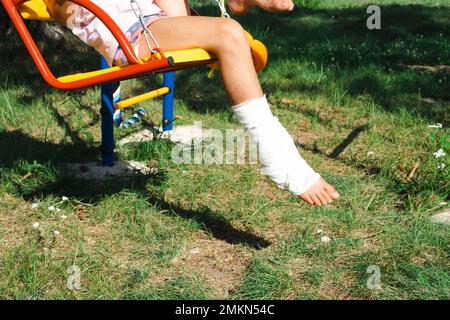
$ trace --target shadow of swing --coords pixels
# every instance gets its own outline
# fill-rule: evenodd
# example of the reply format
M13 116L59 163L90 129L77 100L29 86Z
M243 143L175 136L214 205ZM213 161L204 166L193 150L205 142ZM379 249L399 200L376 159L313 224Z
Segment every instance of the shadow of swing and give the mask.
M382 5L383 17L383 32L372 32L365 28L366 6L352 8L308 8L298 7L291 13L270 14L257 9L241 17L236 17L254 36L263 40L269 51L269 68L288 61L313 62L325 68L339 66L340 70L347 75L347 85L351 87L350 94L356 96L367 93L387 111L395 112L402 103L411 111L434 121L443 117L442 106L433 107L418 105L414 95L420 86L423 96L437 100L450 101L449 90L444 87L439 91L434 83L440 79L422 76L410 79L400 78L391 89L382 88L377 78L367 81L368 75L361 74L361 66L373 65L378 71L388 68L395 69L398 64L435 64L438 59L447 61L448 53L443 48L443 40L450 36L449 29L450 14L446 7L417 5ZM98 68L98 54L83 44L68 32L61 40L48 39L38 32L39 28L31 28L39 45L43 47L44 55L57 75L90 70ZM228 110L229 106L220 86L206 77L207 68L196 70L180 72L177 78L177 98L183 100L188 107L198 112ZM0 81L8 78L8 86L30 87L35 92L50 92L49 88L42 80L15 31L7 37L0 33L0 52L10 63L4 65L0 73ZM218 8L210 3L192 3L202 15L218 16ZM318 89L302 85L302 81L294 78L290 90L311 93L311 89ZM277 93L277 83L262 74L262 78L269 93ZM383 49L393 45L400 47L398 51L389 54ZM416 49L422 53L417 57L406 53L411 49ZM31 95L26 97L28 103L41 97ZM141 86L149 87L148 80L142 79ZM33 27L41 22L29 21L28 24ZM418 42L417 34L421 34L425 37ZM358 50L363 52L361 57L355 56ZM0 6L0 16L4 16L3 10ZM333 63L330 59L330 53L335 59ZM357 50L348 50L349 46ZM404 96L406 92L412 96Z
M95 204L106 196L128 191L139 193L145 196L149 206L155 206L162 209L164 214L195 220L205 232L217 239L233 244L243 245L255 249L267 248L271 243L263 238L246 231L240 230L232 226L230 222L205 206L199 210L190 210L164 200L157 194L147 191L147 185L160 186L167 178L164 171L149 175L142 175L129 179L99 182L91 181L78 181L61 173L65 164L69 162L95 161L98 154L98 148L88 146L84 144L58 144L38 141L19 131L13 132L0 132L0 149L9 151L0 153L0 171L3 179L8 179L8 184L12 192L21 196L28 201L41 197L52 196L58 197L67 196L91 204ZM17 179L6 176L10 170L22 177L29 173L29 168L20 167L21 162L32 163L36 162L40 163L39 168L25 181L21 178ZM47 172L40 172L40 170L50 170L54 173L48 177Z
M353 141L357 139L359 135L367 129L368 129L368 125L363 125L357 127L353 129L347 137L337 146L335 148L331 153L329 153L328 157L333 159L337 159Z
M366 171L370 174L376 175L381 172L381 168L372 164L364 164L356 163L340 158L340 156L358 137L362 133L369 129L369 125L365 124L357 127L353 129L341 143L335 147L332 151L328 153L324 151L319 149L316 144L310 145L305 144L296 142L296 145L303 149L325 157L331 159L339 161L347 165Z

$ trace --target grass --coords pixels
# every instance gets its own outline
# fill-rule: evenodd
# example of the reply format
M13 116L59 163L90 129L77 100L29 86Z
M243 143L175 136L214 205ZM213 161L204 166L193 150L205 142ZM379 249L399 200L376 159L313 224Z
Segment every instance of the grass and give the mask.
M126 182L81 183L62 176L61 170L66 162L97 160L100 134L97 87L75 92L61 92L50 89L44 84L15 33L8 38L1 33L0 51L7 62L0 71L0 289L0 297L8 299L213 299L448 299L450 286L448 226L432 224L429 216L445 209L441 203L448 200L449 156L437 158L432 154L441 148L449 154L450 81L448 72L420 71L417 66L447 65L450 60L450 10L448 1L378 1L382 9L382 31L369 31L365 27L367 1L334 0L330 1L306 1L291 14L269 14L257 11L239 19L245 27L268 45L271 63L260 77L276 114L293 135L303 156L342 192L343 198L331 206L312 208L280 190L260 174L257 166L221 166L175 165L170 160L171 145L161 140L126 145L117 148L118 158L144 161L153 160L160 170L158 175ZM176 126L201 121L204 127L239 128L217 79L207 79L205 69L179 72L177 76ZM53 43L40 43L51 66L60 74L82 68L96 68L97 56L90 50L68 39ZM137 93L159 82L158 76L123 83L125 93ZM67 268L75 264L81 268L81 290L67 290ZM370 265L380 266L382 290L370 290L366 285ZM160 122L159 101L151 102L144 126ZM203 14L216 14L218 10L208 3L197 6ZM118 139L140 130L140 126L115 133ZM428 128L435 123L444 124L442 129ZM324 234L332 239L328 244L320 240ZM60 210L48 211L50 205ZM31 227L37 221L40 229ZM411 176L414 166L419 169Z

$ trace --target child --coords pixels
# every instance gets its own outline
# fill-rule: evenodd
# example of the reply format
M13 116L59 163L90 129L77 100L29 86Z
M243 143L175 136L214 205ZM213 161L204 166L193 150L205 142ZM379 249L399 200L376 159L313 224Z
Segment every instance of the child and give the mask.
M156 38L162 50L190 49L199 47L214 53L217 57L220 67L224 87L234 105L232 109L258 146L259 159L262 165L263 173L267 175L280 187L288 190L311 205L325 205L340 197L338 192L307 164L299 154L293 140L287 131L273 115L259 82L253 63L248 41L240 24L236 20L212 17L188 16L188 8L184 0L138 0L146 18L146 24ZM101 22L86 10L73 7L64 0L46 0L50 10L59 22L67 26L83 41L97 50L112 64L121 61L121 51L117 43ZM115 20L121 29L126 33L140 58L146 57L151 54L130 4L129 0L92 0Z

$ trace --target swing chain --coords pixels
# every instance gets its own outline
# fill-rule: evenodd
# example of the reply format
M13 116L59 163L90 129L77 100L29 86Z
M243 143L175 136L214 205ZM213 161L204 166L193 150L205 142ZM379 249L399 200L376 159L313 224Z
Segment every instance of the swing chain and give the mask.
M148 48L151 53L157 53L157 51L153 49L150 43L149 37L152 39L155 44L157 48L160 48L159 44L152 32L150 30L145 23L144 18L143 11L141 7L137 1L135 0L130 0L130 4L132 9L136 16L138 18L142 28L143 28L144 32L143 31L145 41ZM227 11L225 5L225 1L223 0L215 0L221 11L222 15L222 17L226 18L230 18L230 16Z
M215 0L215 1L219 7L221 11L222 15L222 17L226 18L230 18L230 16L227 11L225 5L225 1L223 0Z
M135 0L130 0L130 4L137 18L138 18L142 28L143 28L144 32L143 32L146 43L148 48L151 53L157 53L157 51L153 49L150 43L149 37L152 39L158 49L160 47L155 37L145 23L144 18L143 11L141 7L137 1Z

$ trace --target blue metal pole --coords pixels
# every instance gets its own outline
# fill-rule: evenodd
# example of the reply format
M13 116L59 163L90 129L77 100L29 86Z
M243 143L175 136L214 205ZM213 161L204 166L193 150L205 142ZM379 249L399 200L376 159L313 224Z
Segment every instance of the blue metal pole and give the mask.
M175 73L173 72L165 72L164 75L163 87L164 86L168 87L171 90L164 96L163 101L163 131L169 131L173 129L174 109L174 89L175 83L174 85Z
M113 93L113 83L109 83L101 86L101 107L100 111L101 115L101 124L102 142L101 149L102 161L102 165L112 167L114 164L114 151L115 147L114 142L114 125L113 116L114 112ZM101 56L101 69L109 68L107 61Z

